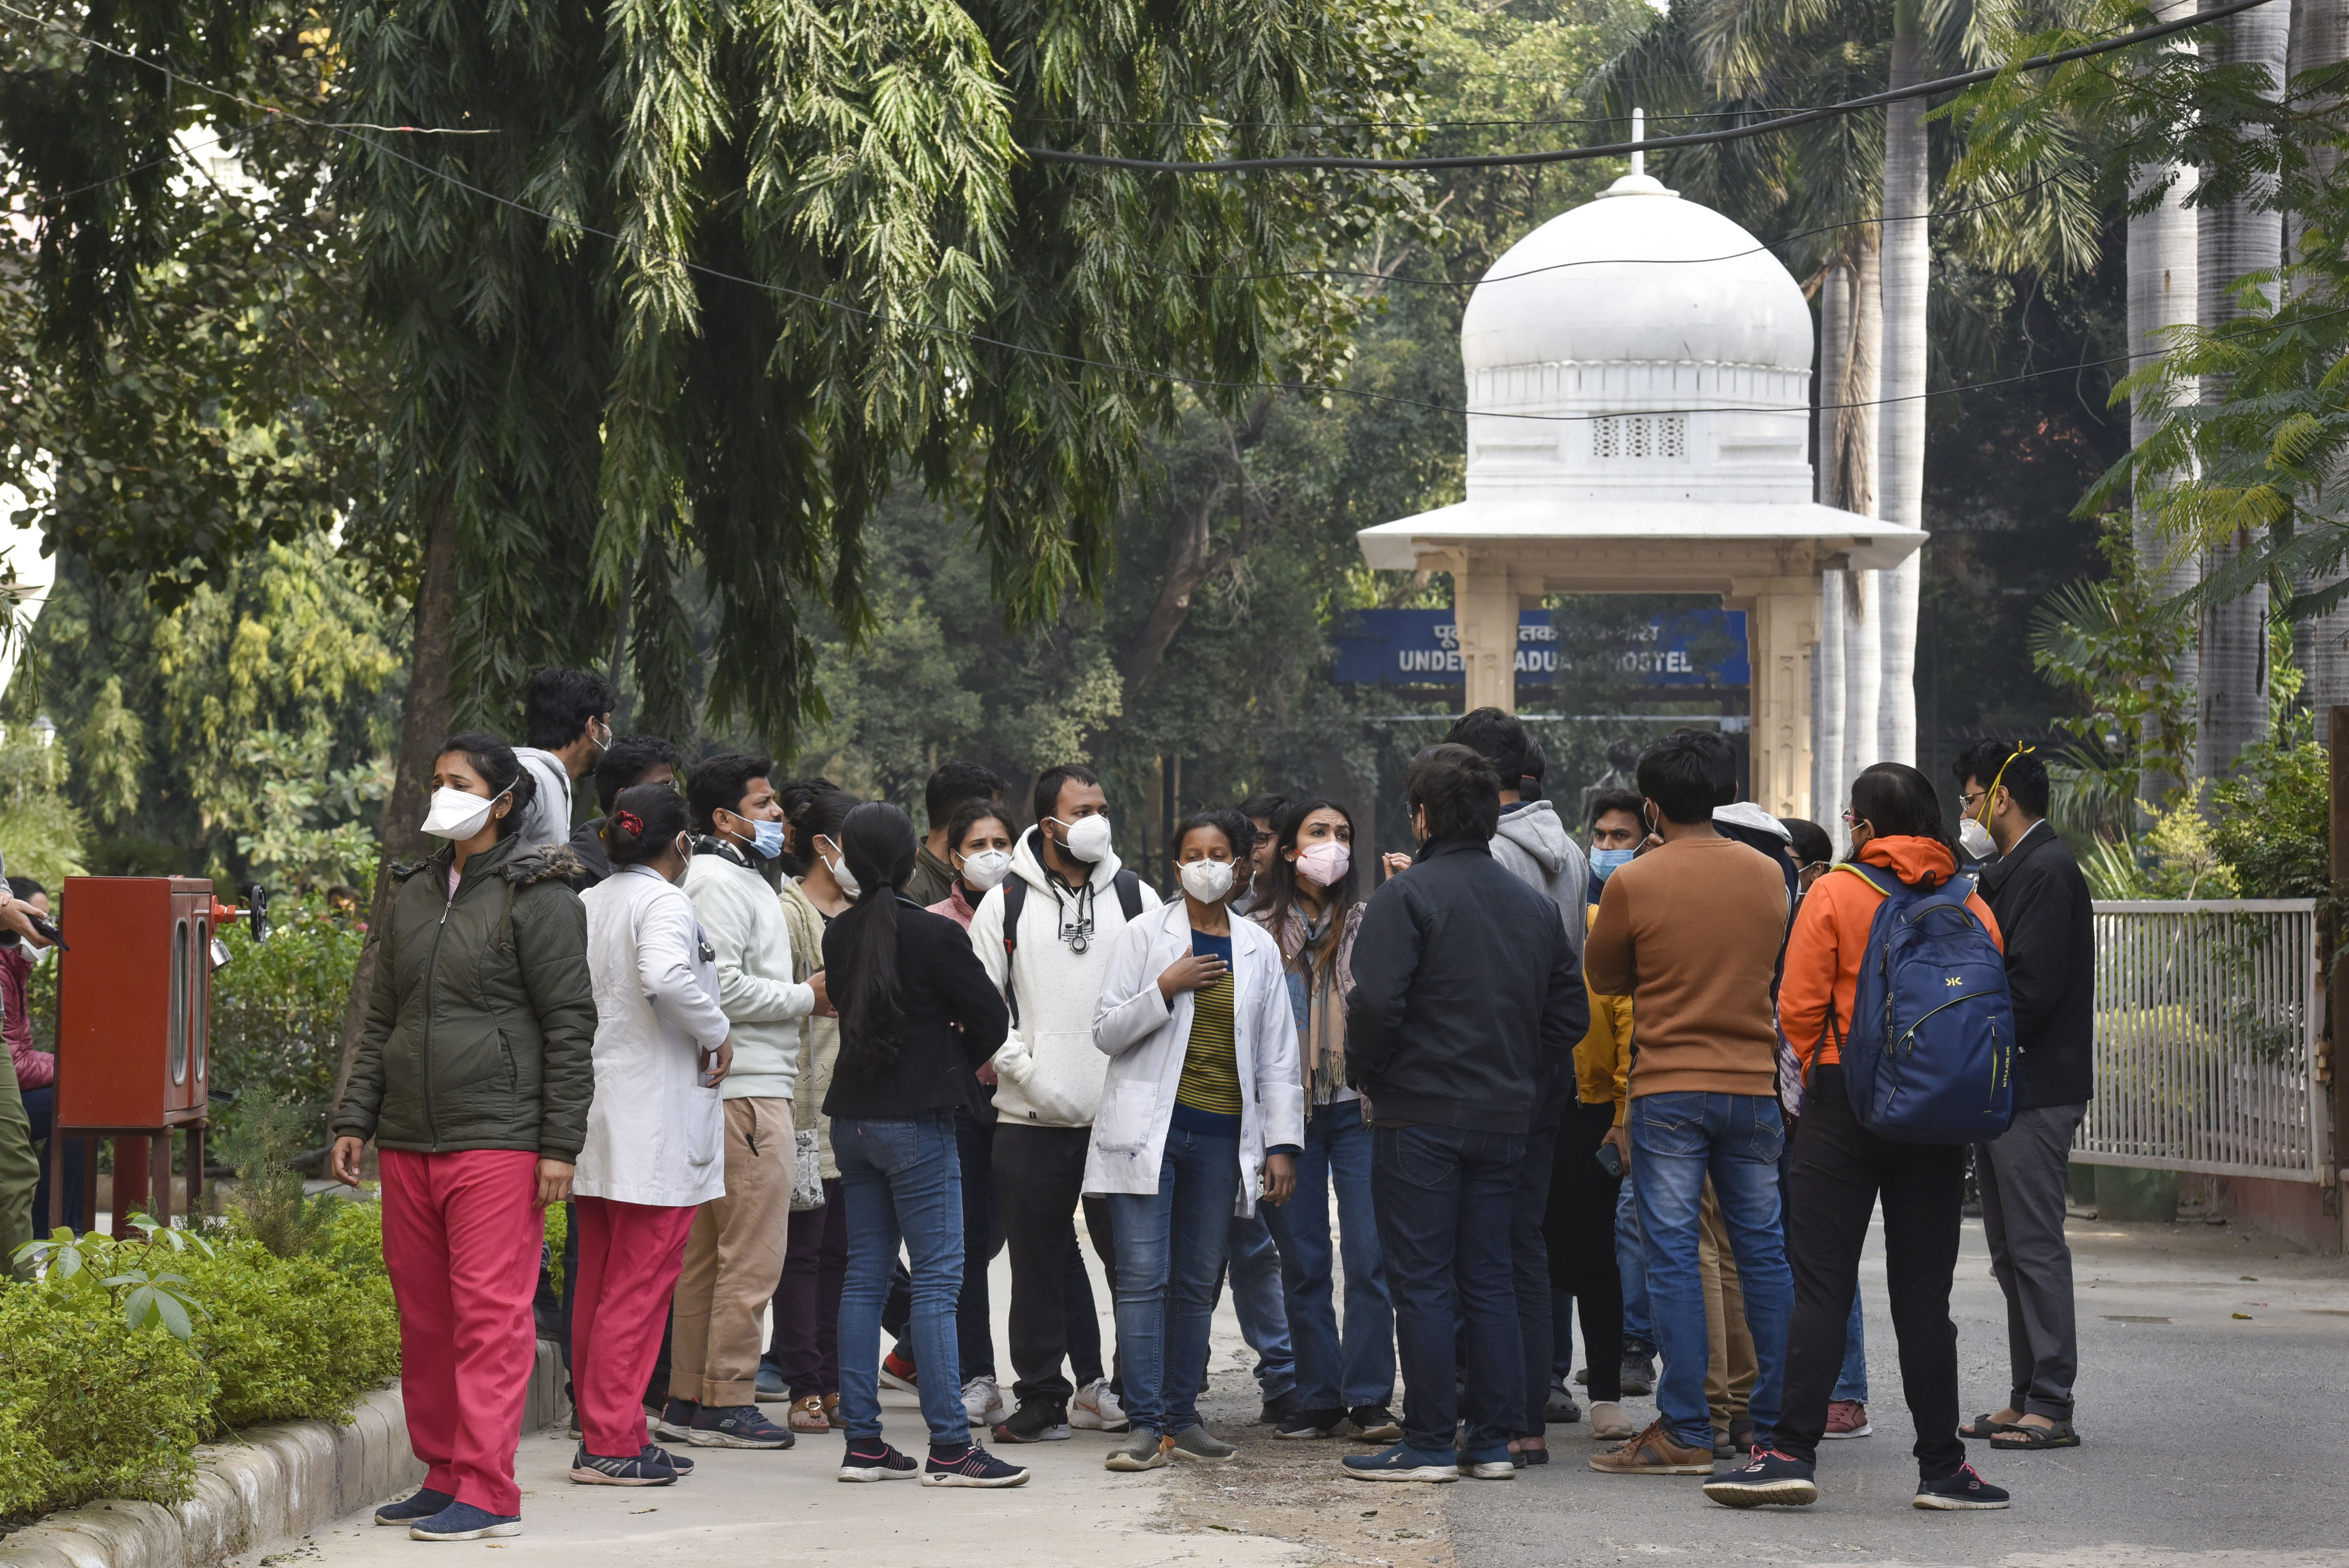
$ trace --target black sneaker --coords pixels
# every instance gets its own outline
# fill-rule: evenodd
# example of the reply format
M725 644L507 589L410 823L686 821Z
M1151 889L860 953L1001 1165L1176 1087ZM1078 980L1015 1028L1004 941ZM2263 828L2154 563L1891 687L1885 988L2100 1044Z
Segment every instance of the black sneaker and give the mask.
M1627 1396L1644 1397L1653 1394L1655 1384L1654 1350L1641 1341L1627 1338L1623 1345L1620 1376L1621 1393Z
M922 1469L919 1462L876 1438L864 1440L849 1439L836 1479L843 1482L863 1483L916 1478Z
M1257 1424L1271 1426L1277 1428L1288 1423L1301 1412L1301 1398L1293 1388L1263 1401Z
M785 1428L775 1425L755 1404L729 1407L704 1406L698 1409L686 1438L694 1446L760 1449L788 1449L795 1445L795 1437Z
M1325 1438L1337 1435L1346 1421L1348 1413L1342 1408L1301 1411L1276 1427L1275 1435L1277 1439L1303 1440Z
M1382 1405L1355 1407L1347 1412L1345 1435L1366 1441L1397 1443L1402 1439L1401 1424L1388 1407Z
M1983 1480L1970 1463L1965 1465L1955 1474L1936 1480L1920 1480L1912 1505L1920 1510L1959 1511L2007 1509L2011 1504L2010 1492Z
M450 1506L455 1500L452 1494L422 1488L409 1498L384 1505L375 1512L374 1521L379 1526L406 1525L435 1516Z
M1030 1478L1029 1469L1002 1461L974 1442L946 1458L934 1447L923 1469L921 1480L924 1486L999 1489L1024 1485Z
M573 1483L635 1487L675 1485L679 1477L663 1451L648 1444L638 1456L613 1457L592 1455L582 1446L575 1453L569 1477Z
M648 1461L666 1462L680 1480L689 1477L695 1469L695 1461L689 1457L647 1443L642 1450L639 1457Z
M1745 1508L1773 1504L1800 1506L1816 1502L1818 1494L1812 1464L1767 1448L1754 1450L1746 1466L1714 1476L1704 1482L1702 1490L1709 1499L1728 1507Z
M992 1435L998 1443L1017 1444L1068 1440L1071 1435L1065 1407L1058 1404L1022 1403L1009 1418L995 1427Z
M647 1422L652 1436L684 1442L690 1442L693 1425L700 1408L697 1402L671 1397L658 1412L647 1410Z

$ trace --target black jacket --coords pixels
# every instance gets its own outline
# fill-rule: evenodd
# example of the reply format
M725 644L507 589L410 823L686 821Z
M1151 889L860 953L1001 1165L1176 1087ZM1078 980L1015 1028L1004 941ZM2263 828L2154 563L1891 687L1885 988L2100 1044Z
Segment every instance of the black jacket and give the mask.
M2095 941L2089 889L2070 849L2044 821L2031 828L2013 850L1982 871L1980 889L2001 927L2017 1036L2017 1109L2085 1104L2093 1094Z
M876 1074L860 1072L844 1044L822 1110L829 1117L901 1119L966 1105L972 1095L975 1067L991 1057L1006 1040L1010 1022L1003 996L988 978L962 928L945 917L930 913L899 893L895 913L902 1018L895 1064ZM828 924L823 943L828 992L837 1005L854 994L856 961L849 956L842 920Z
M1588 1004L1578 961L1567 941L1554 905L1495 860L1484 841L1459 839L1431 842L1412 868L1381 887L1366 906L1354 943L1347 1012L1346 1061L1350 1082L1370 1098L1376 1122L1436 1125L1477 1131L1525 1133L1568 1072L1573 1048L1588 1026Z

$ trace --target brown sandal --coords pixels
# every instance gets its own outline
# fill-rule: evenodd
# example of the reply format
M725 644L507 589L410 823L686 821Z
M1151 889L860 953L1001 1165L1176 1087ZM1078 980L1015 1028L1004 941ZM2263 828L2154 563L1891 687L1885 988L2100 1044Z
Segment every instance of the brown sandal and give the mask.
M808 1396L792 1402L788 1417L788 1426L794 1431L817 1432L829 1430L831 1427L821 1397Z

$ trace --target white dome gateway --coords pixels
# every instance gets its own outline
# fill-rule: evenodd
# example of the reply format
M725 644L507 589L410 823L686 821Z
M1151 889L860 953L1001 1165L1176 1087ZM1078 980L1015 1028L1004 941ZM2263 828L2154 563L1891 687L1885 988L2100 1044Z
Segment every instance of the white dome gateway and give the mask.
M1922 544L1923 532L1816 504L1808 447L1815 329L1802 292L1780 261L1738 224L1633 171L1597 200L1553 218L1503 254L1475 290L1461 324L1468 439L1463 502L1360 531L1358 544L1371 567L1449 573L1467 706L1515 707L1519 616L1557 592L1704 592L1746 613L1751 683L1751 796L1780 816L1812 816L1813 651L1842 607L1840 586L1822 597L1823 573L1895 567Z
M1682 199L1647 175L1629 175L1598 200L1552 219L1505 253L1473 293L1460 328L1469 413L1467 484L1470 495L1564 488L1576 498L1726 499L1808 503L1813 475L1806 452L1813 334L1808 305L1787 269L1747 231L1717 212Z
M1360 531L1358 542L1371 566L1414 570L1470 543L1504 546L1555 540L1733 540L1808 547L1806 555L1838 566L1891 567L1918 547L1923 533L1816 504L1809 452L1809 387L1816 334L1802 290L1776 256L1737 223L1634 171L1595 200L1550 220L1504 254L1473 292L1461 326L1469 438L1464 503ZM1813 571L1810 558L1783 570Z

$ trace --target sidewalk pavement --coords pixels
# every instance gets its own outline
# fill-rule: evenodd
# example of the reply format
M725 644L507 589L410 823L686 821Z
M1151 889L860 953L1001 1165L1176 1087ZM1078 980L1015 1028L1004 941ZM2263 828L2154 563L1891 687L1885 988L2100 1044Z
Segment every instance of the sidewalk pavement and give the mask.
M511 1541L435 1547L353 1517L269 1567L377 1568L423 1552L498 1550L537 1558L550 1568L635 1568L725 1558L896 1568L976 1562L1038 1568L1256 1568L1326 1563L1376 1568L1537 1568L1566 1563L1842 1564L1856 1568L1989 1564L2015 1568L2349 1568L2339 1462L2340 1410L2349 1407L2349 1269L2217 1227L2075 1223L2083 1352L2079 1450L1975 1457L1985 1474L2016 1490L2016 1508L1998 1514L1937 1514L1909 1508L1915 1472L1885 1300L1880 1232L1863 1263L1876 1436L1824 1449L1820 1502L1809 1510L1732 1511L1705 1502L1694 1479L1611 1478L1589 1471L1588 1423L1549 1428L1554 1461L1504 1482L1369 1486L1339 1474L1344 1442L1279 1443L1253 1422L1258 1397L1227 1301L1216 1321L1207 1424L1242 1449L1238 1461L1120 1477L1099 1468L1113 1440L1097 1432L1005 1452L1035 1471L1027 1487L1001 1492L835 1482L838 1438L818 1434L783 1454L695 1449L698 1475L670 1489L585 1488L567 1483L568 1439L533 1433L519 1454L526 1533ZM1967 1414L2003 1402L2003 1308L1976 1221L1968 1222L1954 1302ZM921 1428L911 1396L884 1392L889 1436L916 1452ZM1000 1260L994 1275L999 1319L1009 1291ZM1629 1402L1635 1422L1653 1416L1645 1400Z

